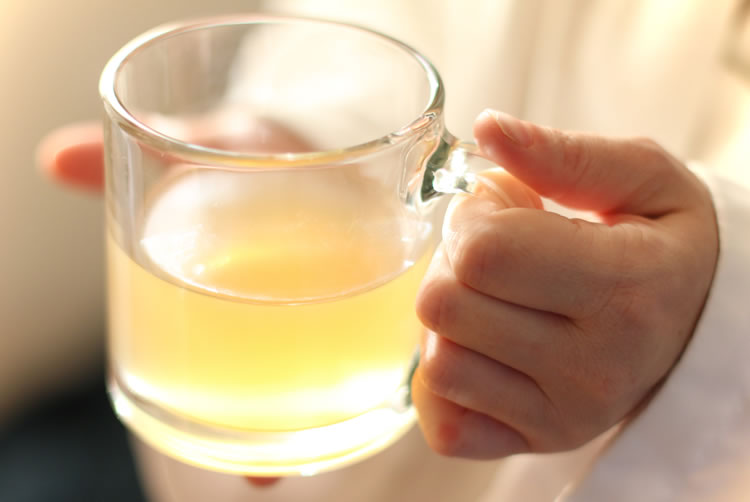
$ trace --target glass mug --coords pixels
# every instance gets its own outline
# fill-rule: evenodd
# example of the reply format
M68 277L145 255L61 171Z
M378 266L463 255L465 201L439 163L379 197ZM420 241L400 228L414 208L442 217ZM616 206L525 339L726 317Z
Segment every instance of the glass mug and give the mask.
M161 26L126 44L106 65L99 83L107 118L105 122L109 316L109 390L116 413L132 431L154 447L181 460L210 469L254 475L313 474L367 457L398 439L416 420L408 391L422 328L413 310L416 292L438 239L443 193L472 192L477 168L488 166L471 144L459 142L446 131L443 121L444 91L436 69L413 49L391 38L358 27L323 21L244 15Z

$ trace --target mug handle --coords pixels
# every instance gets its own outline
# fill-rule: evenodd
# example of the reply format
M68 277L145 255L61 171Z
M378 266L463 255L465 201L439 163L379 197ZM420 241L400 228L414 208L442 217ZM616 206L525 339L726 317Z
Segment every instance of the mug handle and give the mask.
M492 161L484 158L475 143L462 141L446 132L442 137L436 149L430 157L426 166L420 195L423 202L427 202L441 195L462 193L469 194L474 194L477 187L481 182L481 172L490 169L502 168Z

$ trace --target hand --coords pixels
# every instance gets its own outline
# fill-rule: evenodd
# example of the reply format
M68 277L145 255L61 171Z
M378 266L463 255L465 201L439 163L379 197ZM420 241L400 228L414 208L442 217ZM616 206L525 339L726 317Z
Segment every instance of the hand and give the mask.
M36 154L37 162L44 173L52 179L65 185L99 193L104 189L104 150L101 125L95 122L82 122L68 125L53 131L39 142Z
M104 149L101 125L96 122L83 122L67 125L51 132L37 146L37 162L45 174L51 178L68 186L100 193L104 186ZM192 133L191 137L202 146L239 150L260 153L280 153L312 150L312 146L305 140L288 129L269 119L256 119L246 118L242 138L214 138L211 134L220 129L216 124L223 119L225 111L220 110L202 121L193 123ZM184 135L185 131L178 131Z
M488 459L525 451L551 451L574 448L623 419L648 394L670 369L690 336L709 286L717 254L716 226L710 199L703 186L674 159L650 141L618 140L561 133L506 119L527 136L514 140L504 136L492 116L485 114L477 121L475 133L483 151L539 193L570 206L599 212L603 225L571 220L539 210L540 202L535 193L509 176L490 175L496 186L475 197L457 200L446 222L446 250L435 257L418 302L418 312L424 323L438 333L425 336L423 360L413 380L413 393L424 435L435 450L445 454ZM41 163L54 178L76 186L101 187L102 151L99 129L89 126L52 135L40 148Z
M37 150L37 160L43 172L53 179L68 186L100 193L104 185L104 151L101 126L94 122L86 122L66 126L52 132L39 143ZM257 126L258 136L264 138L263 148L267 150L287 150L291 148L309 148L301 139L289 135L273 135L274 140L269 143L267 134L263 134L267 128L274 129L274 125L267 122L259 122ZM281 479L276 477L246 477L253 486L262 487L273 485ZM245 147L253 147L252 142Z
M543 128L494 112L485 112L476 120L474 134L482 152L513 175L490 173L478 196L466 196L453 200L443 228L444 244L432 262L417 300L418 315L431 332L425 337L421 362L411 385L424 436L433 449L445 455L488 459L524 452L551 452L576 448L621 421L637 408L668 374L688 342L709 290L718 253L717 225L709 192L681 163L649 139L615 139ZM591 211L599 216L601 223L578 220L543 211L537 193L569 207Z

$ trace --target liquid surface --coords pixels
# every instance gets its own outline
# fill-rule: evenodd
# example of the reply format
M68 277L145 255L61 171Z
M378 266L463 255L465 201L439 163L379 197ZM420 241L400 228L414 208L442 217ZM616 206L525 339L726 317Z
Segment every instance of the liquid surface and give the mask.
M153 198L144 221L142 237L133 250L141 266L110 237L109 248L111 357L118 380L132 393L192 421L238 429L260 431L298 430L341 422L386 403L404 382L421 328L414 312L414 298L429 259L424 242L428 229L411 224L401 208L377 202L379 194L351 189L347 180L296 177L298 190L276 173L257 183L222 173L190 171L172 180Z

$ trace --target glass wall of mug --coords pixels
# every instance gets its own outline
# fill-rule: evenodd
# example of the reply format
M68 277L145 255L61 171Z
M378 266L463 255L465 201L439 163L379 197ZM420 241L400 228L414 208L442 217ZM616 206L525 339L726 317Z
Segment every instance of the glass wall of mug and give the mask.
M334 23L245 17L157 28L124 47L110 62L102 75L101 88L106 112L110 391L117 414L133 431L154 446L185 461L213 469L259 475L313 473L364 458L399 438L415 420L408 389L421 327L414 311L415 295L434 248L439 211L421 198L425 170L442 137L442 87L432 66L406 46L373 32Z

